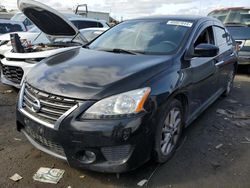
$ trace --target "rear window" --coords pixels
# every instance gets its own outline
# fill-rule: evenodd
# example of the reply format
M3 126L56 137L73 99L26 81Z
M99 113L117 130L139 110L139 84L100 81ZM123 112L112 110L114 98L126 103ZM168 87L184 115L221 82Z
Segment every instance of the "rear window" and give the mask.
M91 28L95 27L99 28L103 28L103 26L100 22L92 21L83 21L80 20L76 21L72 21L73 24L79 29Z

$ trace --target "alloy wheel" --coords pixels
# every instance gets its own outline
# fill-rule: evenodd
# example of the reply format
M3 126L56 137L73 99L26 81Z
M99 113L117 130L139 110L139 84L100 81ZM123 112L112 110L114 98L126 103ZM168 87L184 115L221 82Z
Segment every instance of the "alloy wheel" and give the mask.
M181 130L181 113L180 109L176 108L171 109L169 113L168 113L163 125L161 137L161 144L160 142L161 150L162 154L166 156L170 154L175 147L177 143L180 136Z

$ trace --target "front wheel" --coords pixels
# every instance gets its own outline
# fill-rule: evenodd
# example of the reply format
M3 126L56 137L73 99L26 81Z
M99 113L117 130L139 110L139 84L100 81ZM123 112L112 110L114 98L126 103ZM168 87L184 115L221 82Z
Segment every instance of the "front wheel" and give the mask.
M177 100L175 99L169 103L164 111L159 113L163 116L159 117L159 123L158 123L155 135L155 160L160 163L163 163L167 161L171 158L175 151L178 145L179 141L180 140L183 127L183 111L181 103Z

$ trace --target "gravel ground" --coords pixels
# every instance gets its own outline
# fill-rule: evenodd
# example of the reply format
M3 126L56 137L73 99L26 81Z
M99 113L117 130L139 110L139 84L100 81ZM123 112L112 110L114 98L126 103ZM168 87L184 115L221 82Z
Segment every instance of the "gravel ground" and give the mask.
M68 164L39 151L32 146L21 133L17 132L15 126L15 104L18 91L10 87L6 86L0 84L0 136L0 187L62 187L66 188L70 185L72 188L79 187L136 187L138 182L143 179L151 177L147 185L149 187L183 187L187 188L200 187L250 187L250 117L250 75L237 75L232 93L226 98L220 98L210 107L190 126L185 130L182 144L180 146L172 159L164 165L158 165L150 161L139 169L125 174L121 174L119 179L113 174L105 174L69 168ZM32 177L39 167L52 167L64 169L65 173L63 177L57 185L46 184L33 181ZM14 182L8 178L15 173L20 174L23 178L18 182ZM80 178L81 174L86 177ZM10 94L8 90L12 91Z

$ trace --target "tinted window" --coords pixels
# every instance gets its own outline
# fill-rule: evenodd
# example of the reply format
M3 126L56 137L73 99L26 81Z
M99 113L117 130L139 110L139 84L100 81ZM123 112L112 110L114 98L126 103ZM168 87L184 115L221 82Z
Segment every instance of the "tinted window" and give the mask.
M149 54L167 54L171 53L179 48L187 32L191 29L189 26L175 25L167 24L168 20L165 21L130 21L119 24L108 31L95 40L95 41L88 46L92 49L111 51L115 49L120 49L127 50Z
M203 43L204 45L204 43L207 44L214 44L214 37L213 33L212 26L209 27L203 30L196 40L194 44L194 48L195 47L198 45Z
M226 43L227 42L226 33L225 29L218 27L214 27L215 34L218 47L219 46L220 46Z
M83 21L79 20L77 21L72 21L73 24L79 29L91 28L95 27L102 28L103 26L101 23L93 21Z
M0 34L8 33L10 32L23 31L23 27L22 29L21 25L17 24L4 23L0 23Z

